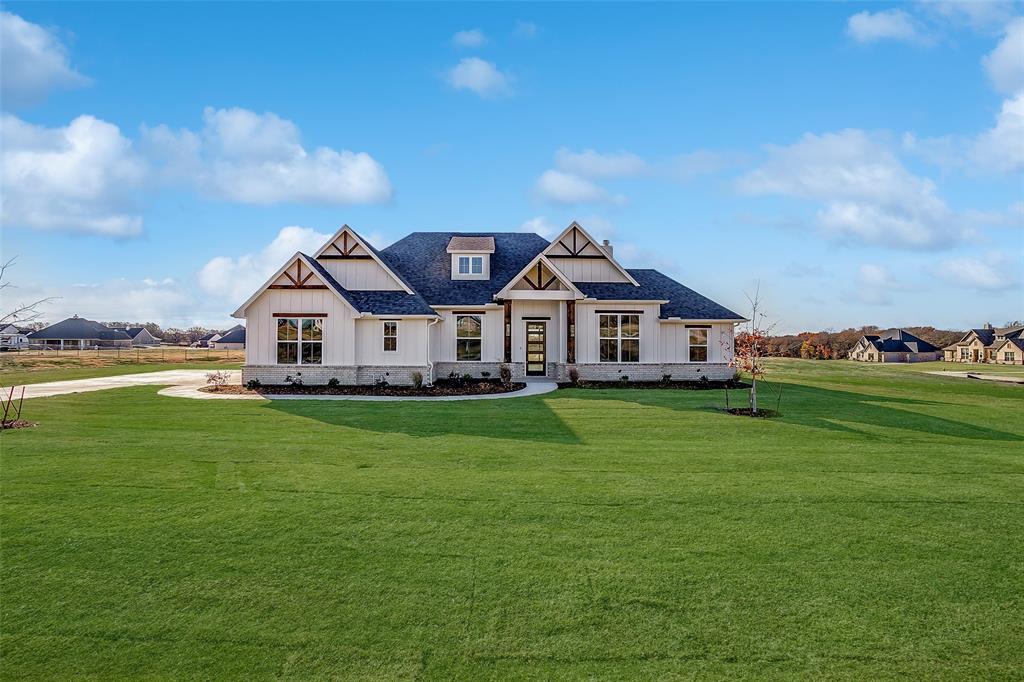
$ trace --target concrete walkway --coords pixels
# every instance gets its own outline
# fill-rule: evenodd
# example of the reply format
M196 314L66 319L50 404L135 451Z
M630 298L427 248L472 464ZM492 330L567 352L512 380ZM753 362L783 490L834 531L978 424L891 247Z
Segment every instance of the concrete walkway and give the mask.
M271 395L265 396L206 392L198 390L206 385L207 370L166 370L154 372L34 384L26 386L25 398L35 398L147 385L162 385L167 387L158 391L159 395L174 397L208 400L301 400L406 401L450 401L516 398L543 394L556 390L558 385L553 382L529 381L524 389L509 393L483 395L415 397L411 396L315 395ZM241 380L241 372L237 370L227 370L228 384L238 384Z
M976 379L1017 384L1024 384L1024 376L1013 376L961 371L927 371L928 374L958 378Z

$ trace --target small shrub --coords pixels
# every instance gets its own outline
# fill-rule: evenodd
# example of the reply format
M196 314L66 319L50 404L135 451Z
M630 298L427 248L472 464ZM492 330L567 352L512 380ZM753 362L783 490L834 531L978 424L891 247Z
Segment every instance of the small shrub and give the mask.
M666 383L666 384L671 382L672 376L671 374L663 374L661 379L662 383Z
M487 379L492 375L489 371L481 371L480 373L482 378Z
M245 388L248 390L255 391L260 389L262 385L259 379L249 379L245 384Z
M340 380L336 377L331 377L326 384L330 388L336 388L340 386Z
M413 386L417 389L421 389L423 385L423 377L422 373L418 371L413 371L410 376Z
M506 385L510 384L512 380L512 372L510 367L506 364L502 364L499 369L499 376L502 383Z
M570 383L574 385L578 385L580 380L579 375L579 371L575 366L569 369L568 375Z
M291 375L287 375L284 382L292 386L303 386L303 381L301 377L301 372L297 372L294 377Z
M709 382L709 380L706 375L702 375L699 377L699 381L702 386L706 386Z
M376 388L381 389L385 388L389 386L389 382L386 374L375 379L373 385Z
M460 388L465 384L463 376L459 374L455 371L451 371L448 376L448 381L452 387Z
M473 379L472 374L467 372L462 375L462 380L464 383L469 381Z
M213 387L213 390L218 390L227 383L229 376L226 372L220 371L205 374L207 384Z
M627 385L629 382L629 376L627 375L623 375L619 377L618 381L623 385Z

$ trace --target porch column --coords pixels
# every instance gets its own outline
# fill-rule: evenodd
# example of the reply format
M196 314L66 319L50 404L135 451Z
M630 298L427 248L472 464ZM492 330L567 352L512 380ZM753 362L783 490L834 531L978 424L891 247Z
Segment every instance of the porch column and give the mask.
M576 343L575 324L576 320L575 309L575 300L570 300L566 302L566 346L567 364L575 364L576 360Z
M512 363L512 301L507 299L503 302L504 308L504 363Z

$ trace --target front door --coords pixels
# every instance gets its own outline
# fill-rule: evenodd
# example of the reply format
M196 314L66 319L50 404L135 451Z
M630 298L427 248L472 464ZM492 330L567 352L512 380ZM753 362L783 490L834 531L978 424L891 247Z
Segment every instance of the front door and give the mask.
M526 376L546 376L546 323L542 321L526 321Z

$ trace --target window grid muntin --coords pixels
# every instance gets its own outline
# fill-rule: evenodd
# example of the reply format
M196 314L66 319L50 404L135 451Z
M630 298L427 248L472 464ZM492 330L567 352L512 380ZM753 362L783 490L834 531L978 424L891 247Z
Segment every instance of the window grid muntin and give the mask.
M635 313L599 313L599 362L636 363L640 362L640 315Z
M277 321L276 357L278 365L301 365L305 364L318 365L323 364L323 318L279 317Z

